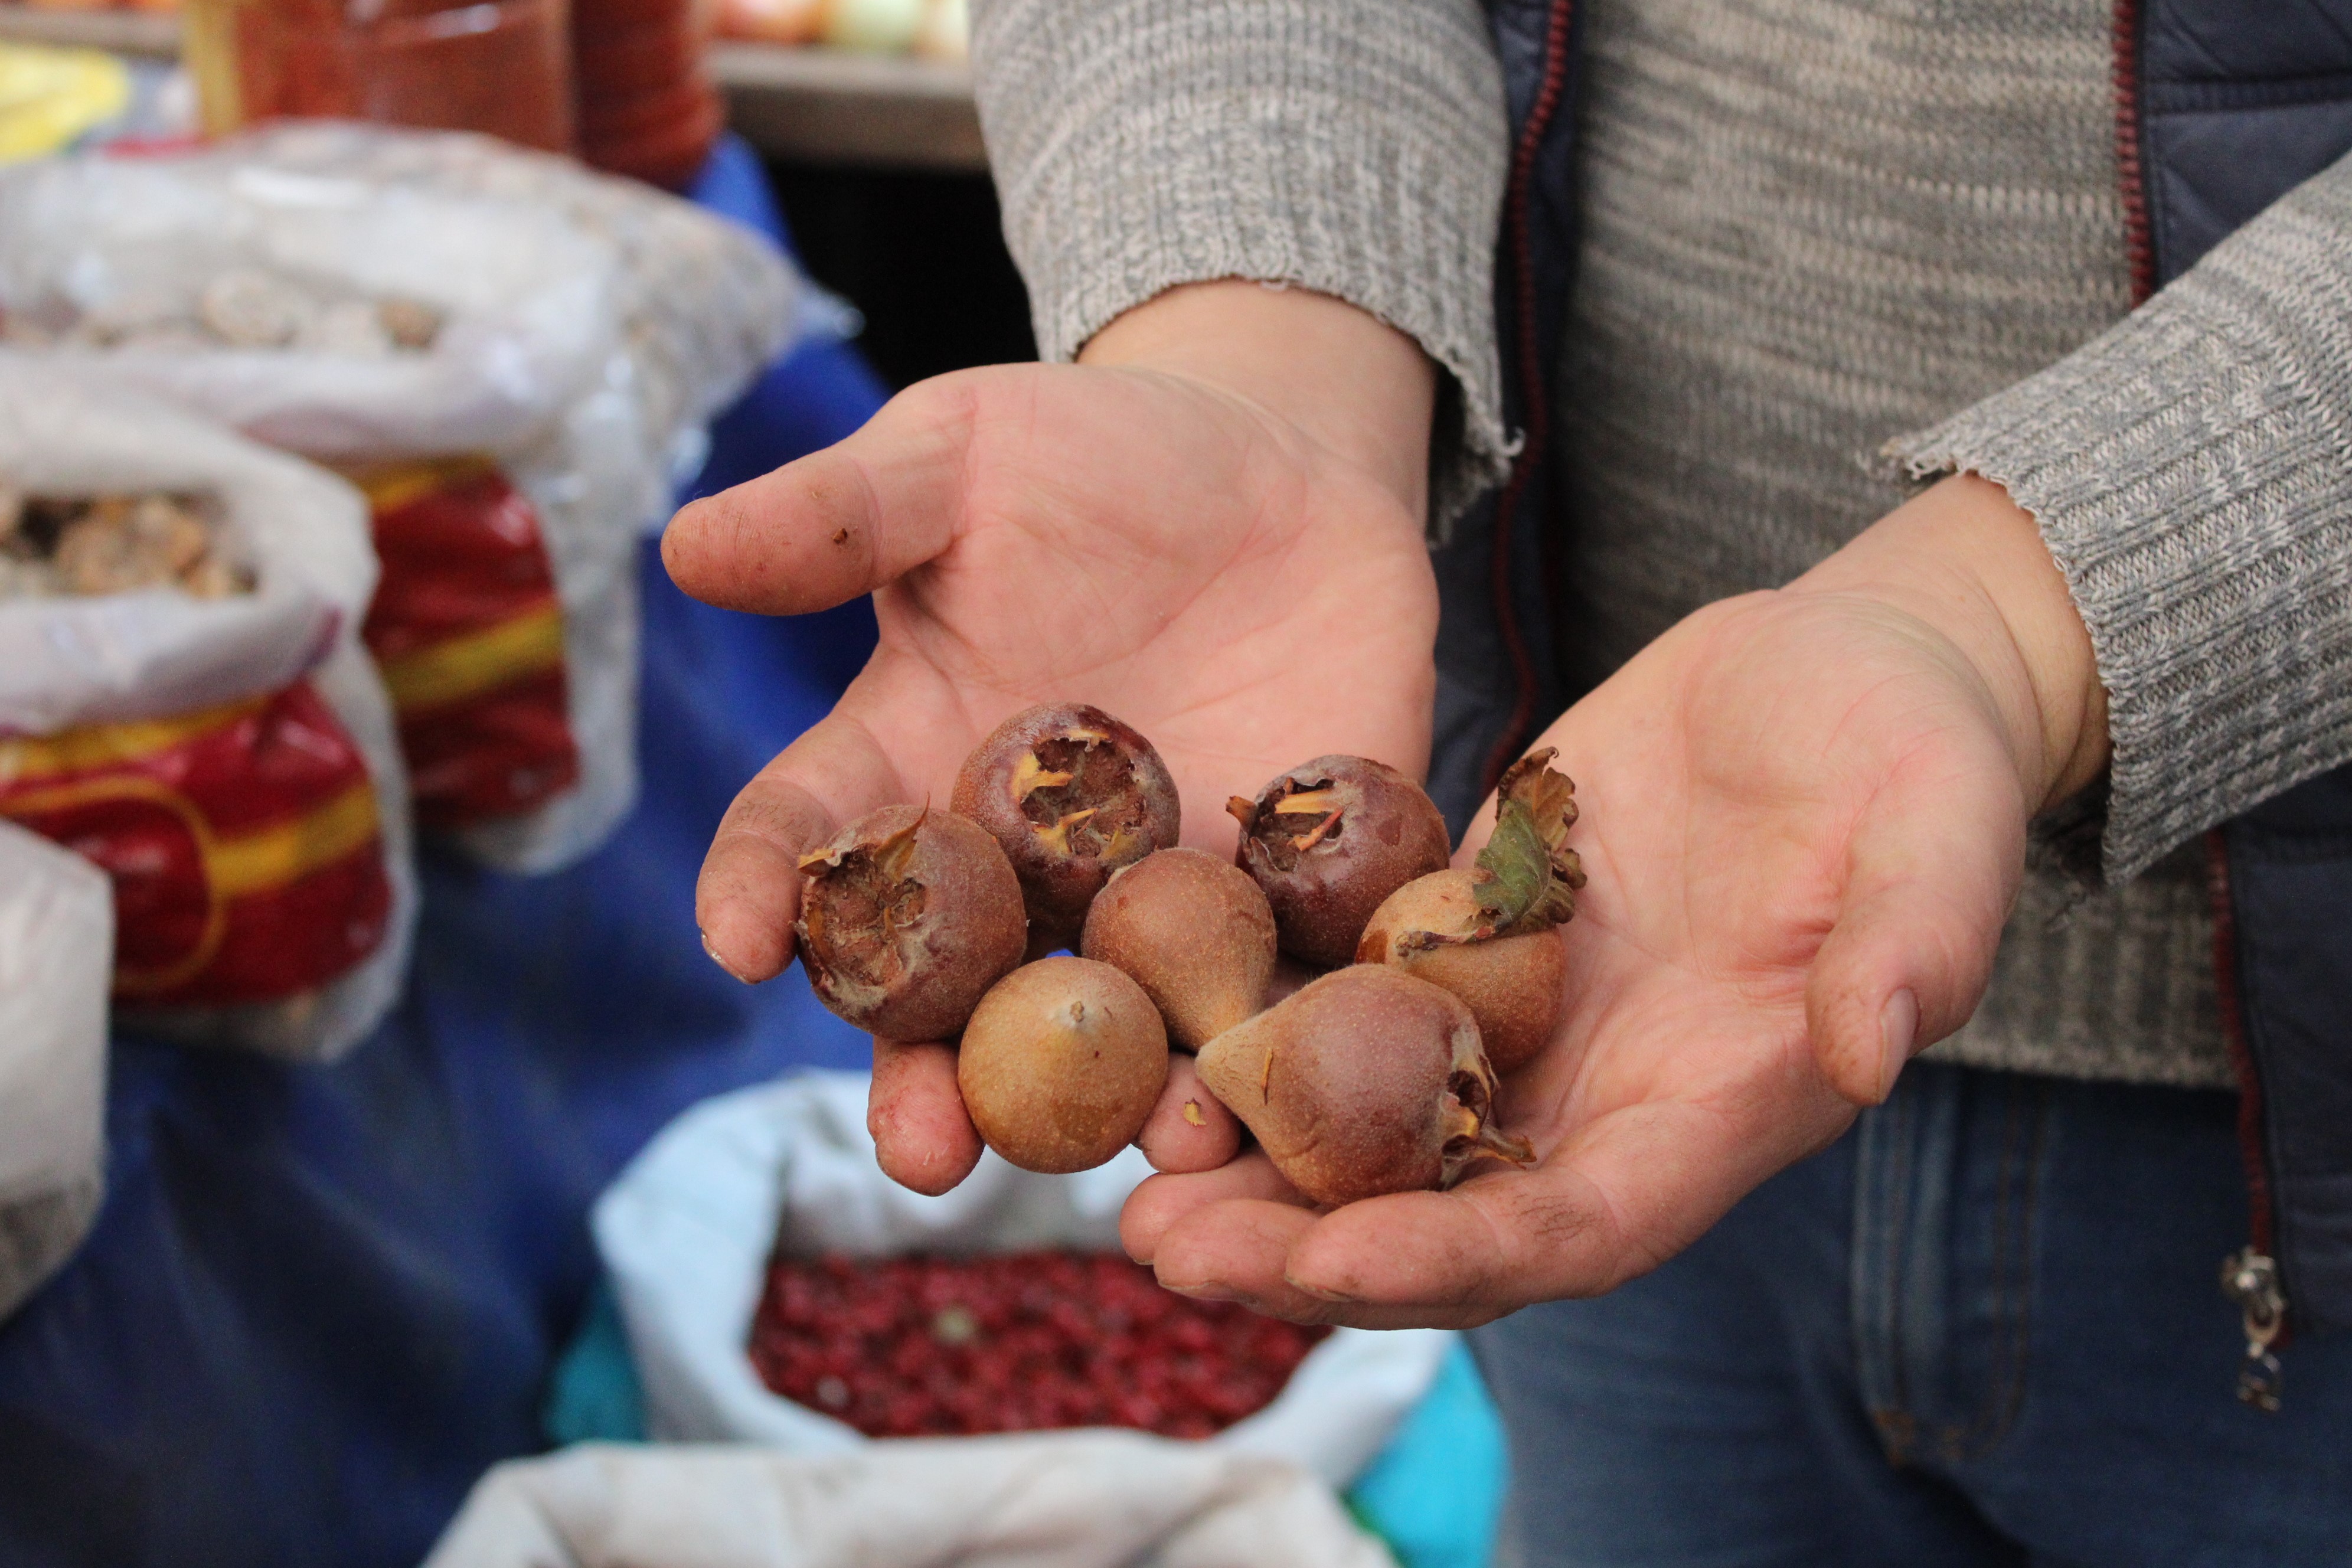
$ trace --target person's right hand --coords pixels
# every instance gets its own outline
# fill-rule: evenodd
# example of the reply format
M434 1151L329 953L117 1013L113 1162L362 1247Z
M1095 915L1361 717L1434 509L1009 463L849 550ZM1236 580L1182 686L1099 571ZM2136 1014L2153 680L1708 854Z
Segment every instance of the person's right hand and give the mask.
M1236 829L1218 807L1295 763L1325 752L1360 753L1418 772L1430 749L1437 599L1422 523L1433 373L1412 342L1352 308L1321 296L1231 281L1174 290L1112 323L1074 366L1002 366L946 375L908 388L847 440L680 511L663 538L664 561L681 589L709 604L769 614L809 614L873 593L880 643L837 707L745 785L720 824L700 875L696 912L710 955L741 980L765 981L792 961L802 856L849 821L892 802L946 799L965 753L1007 714L1045 700L1092 702L1153 741L1181 788L1186 841L1229 853ZM943 1193L967 1174L981 1152L942 1045L877 1040L870 1121L884 1170L917 1191ZM1181 1058L1143 1142L1161 1169L1205 1170L1232 1157L1237 1130ZM1188 1099L1208 1114L1201 1127L1178 1113Z

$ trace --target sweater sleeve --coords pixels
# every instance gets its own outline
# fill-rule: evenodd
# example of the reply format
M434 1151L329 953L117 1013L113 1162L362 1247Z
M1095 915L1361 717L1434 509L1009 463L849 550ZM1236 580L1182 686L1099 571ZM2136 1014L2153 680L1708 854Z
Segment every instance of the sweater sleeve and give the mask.
M2352 156L2293 190L2113 329L2052 367L1889 447L1918 477L1965 469L2000 482L2037 521L2088 628L2108 700L2113 757L2098 859L2108 881L2132 878L2174 846L2314 774L2352 760Z
M1012 254L1028 286L1041 358L1065 361L1119 313L1181 283L1236 277L1299 286L1347 300L1413 337L1446 375L1433 467L1433 515L1441 525L1500 476L1507 462L1492 309L1493 261L1507 144L1499 68L1477 0L979 0L972 45L978 100Z

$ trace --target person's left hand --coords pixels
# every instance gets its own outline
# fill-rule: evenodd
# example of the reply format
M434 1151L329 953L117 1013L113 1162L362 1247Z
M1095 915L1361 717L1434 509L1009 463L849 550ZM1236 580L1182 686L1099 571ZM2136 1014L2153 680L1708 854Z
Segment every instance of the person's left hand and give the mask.
M1883 1100L1909 1054L1963 1024L1979 998L2021 872L2028 816L2088 782L2105 765L2105 716L2086 635L2032 522L1996 486L1967 478L1939 484L1790 587L1709 605L1664 636L1547 731L1583 808L1573 839L1591 877L1570 924L1565 1016L1548 1051L1505 1084L1504 1122L1536 1143L1538 1166L1486 1173L1448 1193L1391 1194L1318 1215L1255 1152L1213 1172L1153 1176L1129 1199L1122 1235L1168 1287L1297 1319L1377 1327L1477 1324L1537 1300L1601 1293L1670 1258L1771 1173L1834 1140L1863 1105Z

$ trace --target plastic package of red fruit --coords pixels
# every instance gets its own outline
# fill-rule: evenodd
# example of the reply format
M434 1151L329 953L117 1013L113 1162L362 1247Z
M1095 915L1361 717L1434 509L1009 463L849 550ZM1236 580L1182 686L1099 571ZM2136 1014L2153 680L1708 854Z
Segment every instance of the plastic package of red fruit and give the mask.
M1136 1152L1073 1176L1033 1175L989 1155L961 1187L934 1199L902 1189L880 1173L865 1124L867 1081L863 1074L814 1073L711 1100L681 1116L637 1157L596 1205L593 1229L622 1307L654 1436L671 1441L757 1441L800 1452L840 1452L869 1442L867 1432L921 1434L1124 1424L1288 1461L1341 1488L1375 1455L1432 1382L1452 1336L1438 1331L1338 1331L1319 1338L1233 1310L1203 1312L1168 1295L1117 1253L1118 1209L1149 1169ZM772 1393L762 1368L779 1384L807 1389L805 1403Z

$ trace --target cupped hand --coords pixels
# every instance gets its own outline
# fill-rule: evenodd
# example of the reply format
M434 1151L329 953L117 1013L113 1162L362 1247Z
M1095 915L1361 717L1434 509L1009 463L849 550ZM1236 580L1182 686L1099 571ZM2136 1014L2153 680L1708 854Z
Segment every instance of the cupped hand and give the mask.
M663 538L664 561L682 589L713 605L769 614L811 613L872 593L879 646L835 710L746 784L719 826L699 878L697 915L711 956L746 982L772 977L793 959L800 857L848 821L894 801L945 800L965 753L1010 712L1045 700L1092 702L1151 738L1179 783L1186 841L1229 852L1234 829L1219 806L1307 756L1346 751L1420 768L1429 749L1436 597L1419 515L1431 374L1406 339L1328 299L1215 284L1109 341L1135 351L1121 363L995 367L943 376L901 393L850 439L680 511ZM943 1192L967 1173L980 1152L944 1046L878 1041L870 1121L885 1170L919 1191ZM1155 1123L1164 1164L1217 1164L1232 1153L1233 1124L1205 1094L1206 1127L1180 1117L1181 1080ZM1243 352L1220 357L1190 328L1203 297L1252 331ZM1315 395L1300 364L1318 365L1371 396Z
M2030 521L1994 486L1962 479L1931 490L1795 585L1710 605L1669 632L1554 724L1543 738L1576 782L1582 814L1573 839L1591 878L1563 937L1570 953L1564 1018L1548 1051L1504 1086L1502 1119L1539 1151L1536 1168L1484 1174L1450 1192L1390 1195L1317 1214L1255 1153L1214 1172L1152 1177L1129 1201L1122 1234L1169 1286L1306 1320L1381 1326L1476 1324L1536 1300L1602 1292L1672 1257L1763 1179L1837 1137L1863 1104L1882 1100L1909 1054L1962 1024L1979 998L2021 870L2028 816L2093 776L2104 760L2105 721L2086 638Z

